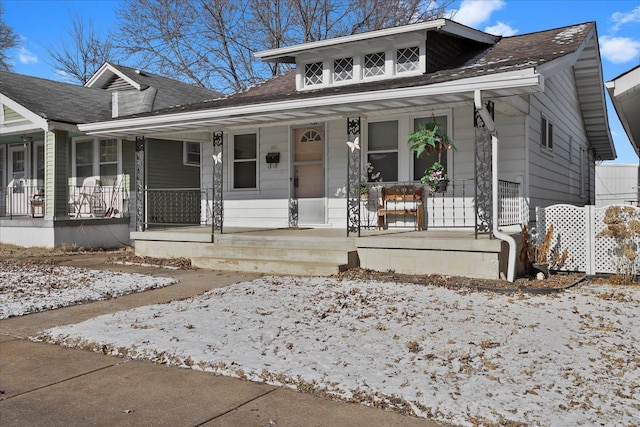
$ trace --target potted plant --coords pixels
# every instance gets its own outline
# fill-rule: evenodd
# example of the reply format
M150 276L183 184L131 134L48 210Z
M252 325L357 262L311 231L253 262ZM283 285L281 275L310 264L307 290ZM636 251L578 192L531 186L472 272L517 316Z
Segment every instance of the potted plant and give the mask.
M438 160L433 163L431 167L425 170L424 174L420 179L421 183L429 185L431 194L438 192L444 193L447 189L448 183L448 178L441 161L441 153L445 150L455 148L452 140L446 133L442 132L441 126L436 121L434 116L431 120L425 124L421 124L418 130L408 135L408 141L411 151L415 152L416 157L420 157L424 152L438 154Z
M429 189L432 194L438 192L445 192L449 181L446 173L442 164L436 161L431 167L426 170L424 175L420 179L420 183L428 185Z

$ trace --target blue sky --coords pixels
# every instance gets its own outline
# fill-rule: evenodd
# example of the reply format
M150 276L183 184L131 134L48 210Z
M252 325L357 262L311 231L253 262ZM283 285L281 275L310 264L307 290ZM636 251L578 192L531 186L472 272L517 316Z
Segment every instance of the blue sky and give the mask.
M469 26L495 34L514 35L590 21L596 21L600 43L604 80L608 81L627 71L640 63L640 0L624 0L620 1L600 0L460 0L453 6L457 11L453 19ZM117 25L114 10L122 1L114 0L0 0L5 8L4 20L20 37L23 48L11 50L10 54L15 72L57 80L64 80L53 67L47 53L47 48L59 44L67 34L71 20L70 16L76 14L83 18L91 19L96 30L105 32ZM638 159L631 147L607 96L610 125L618 156L617 163L638 163Z

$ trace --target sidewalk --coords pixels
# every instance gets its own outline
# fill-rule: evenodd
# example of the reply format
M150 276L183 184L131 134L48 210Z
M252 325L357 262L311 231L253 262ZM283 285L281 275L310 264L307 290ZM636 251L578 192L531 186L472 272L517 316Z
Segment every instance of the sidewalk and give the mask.
M338 402L282 388L186 369L112 357L97 353L28 341L27 337L49 327L78 322L100 315L141 306L190 297L212 289L256 277L246 274L217 272L204 270L171 270L151 267L108 265L97 255L77 255L64 258L61 264L90 268L122 271L177 278L180 284L119 298L7 319L0 321L0 422L1 426L69 426L74 425L147 426L437 426L435 423L360 405Z

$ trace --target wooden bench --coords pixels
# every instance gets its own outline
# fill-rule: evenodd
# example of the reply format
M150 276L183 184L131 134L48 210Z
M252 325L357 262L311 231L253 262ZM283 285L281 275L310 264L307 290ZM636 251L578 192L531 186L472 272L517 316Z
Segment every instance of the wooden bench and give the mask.
M402 216L410 216L415 217L416 229L421 231L424 225L423 188L420 186L406 185L398 185L387 188L381 188L381 204L378 208L378 229L385 229L387 226L387 215Z

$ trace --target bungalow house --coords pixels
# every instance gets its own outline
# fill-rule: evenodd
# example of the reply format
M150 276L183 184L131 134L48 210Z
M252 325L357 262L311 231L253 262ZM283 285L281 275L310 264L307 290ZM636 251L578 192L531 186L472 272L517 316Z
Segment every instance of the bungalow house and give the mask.
M134 171L135 142L117 138L102 138L87 135L78 130L78 123L105 120L125 114L147 112L187 102L200 101L219 97L218 93L127 67L105 63L84 87L0 70L0 242L28 246L54 247L65 244L87 247L112 247L130 243L129 230L135 222L135 215L130 215L131 203L136 201L132 186ZM148 169L150 185L158 187L199 187L199 142L156 141L148 156L157 169ZM174 171L171 177L165 174L166 169Z
M215 100L79 125L87 135L136 140L136 171L154 167L143 154L154 148L154 138L200 141L202 145L200 185L203 191L201 222L212 225L176 230L161 227L150 213L148 183L137 181L137 231L132 234L137 254L190 257L197 266L269 272L331 273L340 264L411 273L438 273L512 279L516 273L520 225L533 220L535 207L558 203L593 204L595 160L615 159L615 151L609 130L596 27L592 22L511 37L496 37L444 18L425 22L260 52L256 55L264 61L290 64L291 70L239 93ZM428 148L423 154L412 150L410 143L421 142L408 136L423 136ZM332 258L335 251L342 251L343 258ZM333 263L333 270L321 267Z

